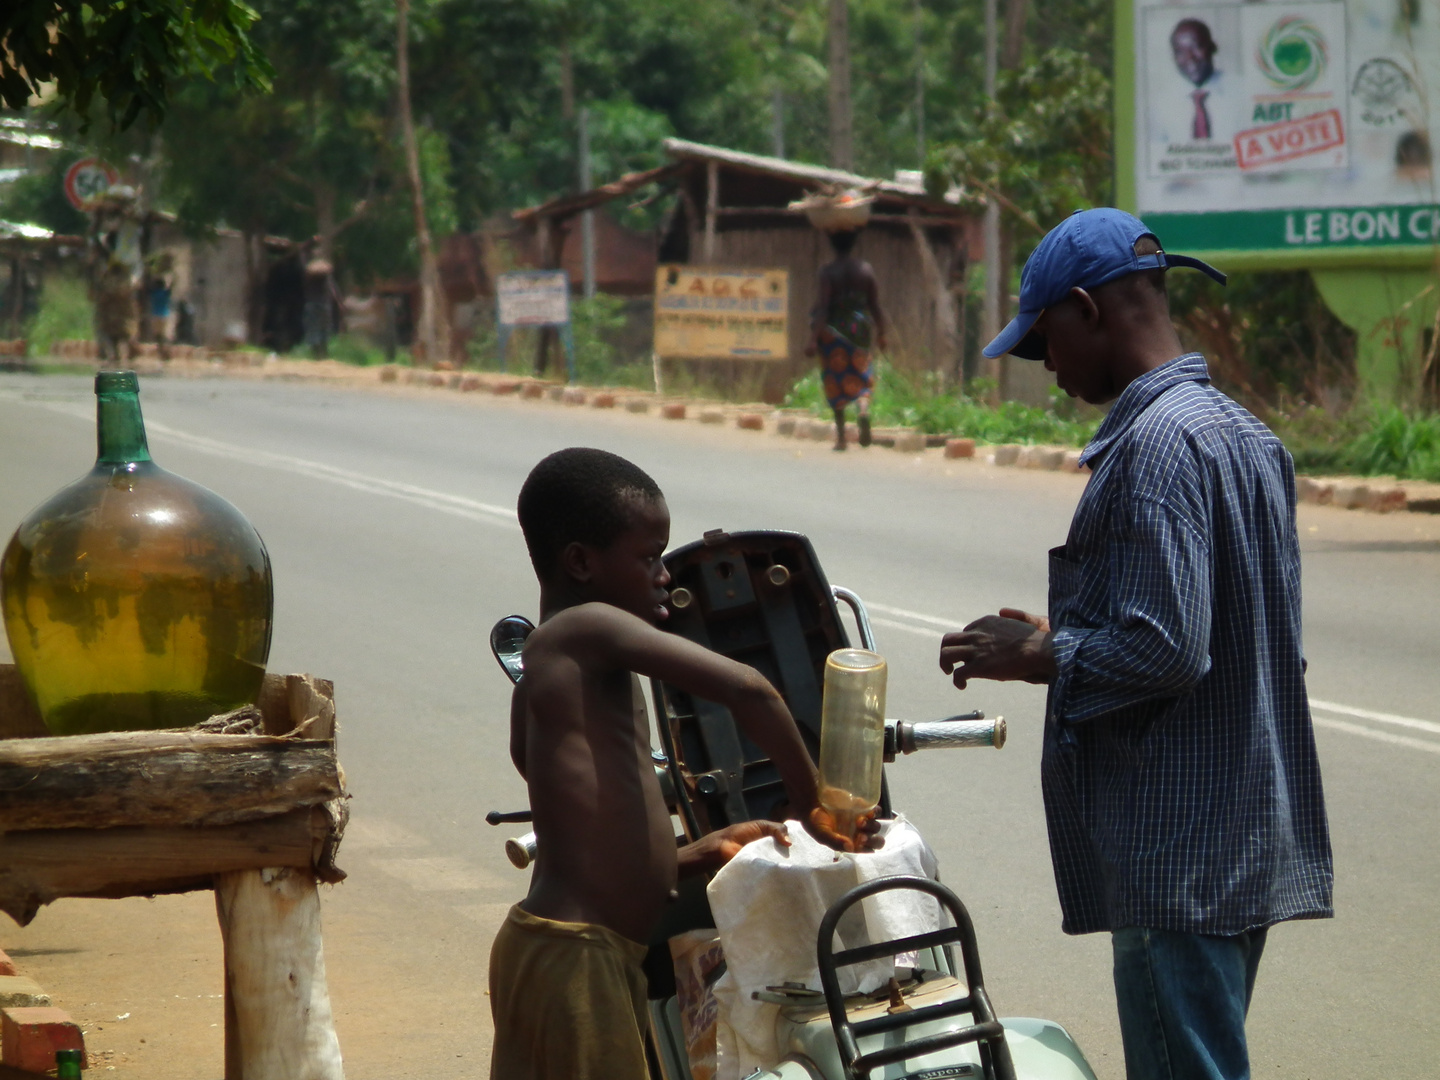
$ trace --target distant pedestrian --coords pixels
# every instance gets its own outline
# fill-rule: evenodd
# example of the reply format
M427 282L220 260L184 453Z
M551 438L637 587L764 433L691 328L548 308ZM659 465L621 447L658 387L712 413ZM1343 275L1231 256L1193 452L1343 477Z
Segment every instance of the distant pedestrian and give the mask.
M812 315L812 333L806 356L819 356L823 390L834 415L836 430L835 451L846 450L845 410L853 402L857 407L860 446L869 446L871 441L870 408L874 377L872 348L885 349L886 324L879 300L877 279L869 263L852 255L859 230L830 231L827 235L837 257L820 270L818 300Z
M1116 209L1074 214L1045 237L1023 268L1019 314L983 352L1043 361L1063 390L1092 404L1115 402L1080 459L1093 471L1063 546L1051 550L1048 617L1006 608L943 637L940 664L962 690L970 678L1049 683L1041 782L1065 933L1111 932L1115 986L1128 1080L1249 1080L1245 1019L1269 927L1283 920L1331 916L1333 867L1320 773L1305 684L1294 472L1289 452L1263 424L1212 386L1203 356L1184 352L1170 319L1165 283L1166 269L1182 265L1225 278L1197 259L1165 253L1145 223Z
M119 257L102 251L103 264L95 284L94 325L101 358L111 363L120 364L134 358L137 322L136 299L131 270Z

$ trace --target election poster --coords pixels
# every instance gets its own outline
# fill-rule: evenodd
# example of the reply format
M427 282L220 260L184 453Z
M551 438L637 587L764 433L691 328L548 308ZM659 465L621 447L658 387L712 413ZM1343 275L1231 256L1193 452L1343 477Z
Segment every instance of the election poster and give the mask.
M1133 68L1117 71L1118 131L1130 134L1120 153L1120 201L1136 210L1174 250L1275 252L1369 247L1426 249L1440 241L1440 200L1434 156L1440 136L1440 0L1335 0L1168 3L1161 0L1122 0L1120 16L1130 23Z

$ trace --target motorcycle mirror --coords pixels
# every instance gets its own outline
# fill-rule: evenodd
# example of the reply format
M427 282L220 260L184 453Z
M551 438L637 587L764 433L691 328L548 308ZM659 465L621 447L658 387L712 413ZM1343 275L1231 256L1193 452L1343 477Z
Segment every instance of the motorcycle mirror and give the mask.
M495 658L512 682L518 684L523 673L522 649L528 636L534 629L534 624L524 616L510 615L498 621L492 628L490 635L490 647Z

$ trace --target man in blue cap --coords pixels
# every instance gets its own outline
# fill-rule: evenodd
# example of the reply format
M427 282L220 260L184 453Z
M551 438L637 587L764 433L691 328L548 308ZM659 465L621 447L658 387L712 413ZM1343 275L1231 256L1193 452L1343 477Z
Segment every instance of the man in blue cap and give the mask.
M1254 417L1211 385L1203 356L1185 354L1169 316L1164 271L1174 266L1195 267L1224 284L1224 275L1196 259L1166 253L1143 222L1116 209L1076 212L1048 234L1023 267L1019 314L983 351L1043 361L1063 390L1093 404L1115 402L1081 458L1093 474L1076 510L1066 544L1050 552L1049 618L1005 608L943 638L939 661L961 690L972 677L1049 683L1041 776L1053 862L1066 933L1111 932L1117 1001L1129 1080L1242 1080L1250 1075L1244 1023L1268 927L1282 920L1331 916L1333 872L1327 822L1305 686L1293 461L1278 439Z

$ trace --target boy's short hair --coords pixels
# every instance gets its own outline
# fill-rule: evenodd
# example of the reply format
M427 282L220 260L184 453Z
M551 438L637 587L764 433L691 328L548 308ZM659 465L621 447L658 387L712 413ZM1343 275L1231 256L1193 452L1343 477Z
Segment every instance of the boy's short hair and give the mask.
M533 468L521 489L518 502L518 516L534 568L542 578L552 570L566 544L578 541L604 550L631 524L633 502L661 500L664 496L655 481L635 464L613 453L593 448L571 447L547 456Z

